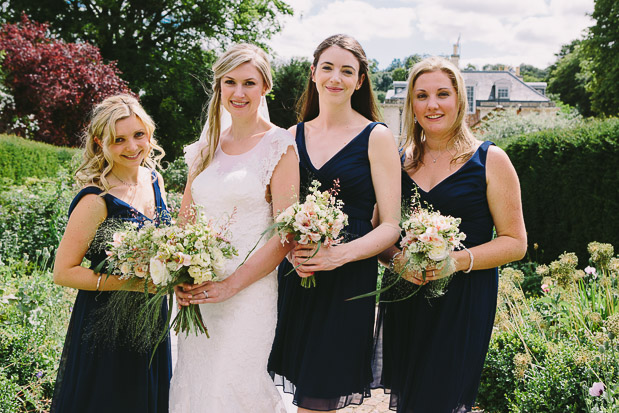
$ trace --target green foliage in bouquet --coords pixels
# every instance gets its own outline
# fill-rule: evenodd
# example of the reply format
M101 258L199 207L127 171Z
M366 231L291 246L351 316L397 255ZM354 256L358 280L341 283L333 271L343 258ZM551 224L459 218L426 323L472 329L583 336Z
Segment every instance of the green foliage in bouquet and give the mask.
M573 251L579 256L585 256L587 242L594 239L619 246L619 220L612 218L619 209L619 197L615 196L619 181L619 170L616 163L619 158L619 118L589 121L583 125L572 128L554 129L517 137L501 145L509 156L519 176L522 190L522 201L531 254L536 253L541 263L546 263L566 250ZM533 251L534 244L539 245L539 250Z

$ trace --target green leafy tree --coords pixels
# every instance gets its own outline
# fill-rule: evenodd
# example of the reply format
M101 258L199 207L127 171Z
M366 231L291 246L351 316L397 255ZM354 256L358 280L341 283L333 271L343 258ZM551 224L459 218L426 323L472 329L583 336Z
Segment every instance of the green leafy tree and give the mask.
M540 69L531 65L525 64L520 64L520 74L525 82L541 82L545 81L545 80L548 75L548 69Z
M282 0L167 0L145 1L73 0L8 0L3 2L0 17L5 21L17 21L23 10L35 20L49 22L51 30L67 41L86 41L98 47L104 59L116 61L131 89L139 93L146 109L157 122L159 140L172 158L179 154L182 146L196 138L200 130L200 114L206 99L201 82L207 81L209 69L214 59L213 49L225 46L232 42L246 41L260 43L280 30L279 16L292 13L291 8Z
M589 30L589 34L583 43L585 55L591 60L589 68L591 75L587 84L587 91L591 93L591 103L594 113L609 116L619 116L619 3L615 0L596 0L592 16L596 23Z
M267 97L271 121L278 126L287 128L297 123L297 118L296 105L304 90L310 70L311 61L304 59L298 59L294 58L287 62L279 64L273 64L273 88Z
M392 77L393 81L403 81L407 80L408 71L404 68L402 67L398 67L392 71Z
M586 67L587 63L582 48L582 42L578 39L569 44L562 46L561 51L556 55L558 59L554 64L549 67L548 84L548 92L558 96L561 102L574 107L584 116L593 116L590 99L592 94L586 90L586 86L589 75L589 73Z
M413 65L421 61L424 58L420 55L418 54L414 54L405 58L404 62L404 66L407 70L407 71L411 69Z
M466 71L476 71L479 69L474 64L470 63L469 62L463 70Z
M381 91L386 92L392 87L393 83L392 72L383 71L382 72L372 73L371 75L372 85L376 91Z

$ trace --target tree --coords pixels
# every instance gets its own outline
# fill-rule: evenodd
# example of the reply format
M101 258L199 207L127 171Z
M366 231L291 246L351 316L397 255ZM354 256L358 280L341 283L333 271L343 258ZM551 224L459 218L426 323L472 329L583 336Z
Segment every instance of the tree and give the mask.
M587 84L587 91L591 93L591 105L594 112L608 116L619 116L619 3L615 0L596 0L592 16L596 23L589 29L589 33L583 44L584 55L590 59L589 69L591 76Z
M391 72L382 71L380 72L373 73L369 76L371 76L372 84L373 88L377 91L382 91L386 92L391 88L393 84L393 80Z
M208 84L208 73L217 47L224 47L232 42L246 41L259 43L281 29L277 19L282 14L291 14L291 8L281 0L168 0L138 1L80 0L8 0L3 3L3 11L0 15L4 20L15 20L23 10L37 20L48 21L52 30L68 41L87 41L99 47L104 59L115 60L132 89L138 91L146 109L158 124L157 133L162 144L172 158L179 153L183 145L197 137L201 128L200 113L207 98L202 91L201 81Z
M267 97L271 121L276 125L287 128L297 123L297 118L296 105L304 90L306 85L311 64L309 60L292 58L289 62L280 64L273 64L273 88Z
M582 49L582 42L578 39L569 44L562 46L561 50L557 55L557 61L548 68L548 92L552 94L556 94L562 102L574 107L584 116L593 116L590 99L592 94L585 90L589 75L586 69L587 62Z
M531 65L525 64L524 63L520 65L520 74L525 82L544 82L548 75L548 69L540 69Z
M474 64L470 63L469 62L463 70L466 71L476 71L479 69Z
M87 43L67 43L49 36L48 25L35 22L23 15L19 24L5 24L0 30L0 49L4 51L6 57L2 63L6 76L6 81L14 97L14 109L3 112L3 124L15 116L20 117L33 114L40 129L34 133L36 139L54 144L78 146L80 142L80 132L89 112L94 104L112 94L129 92L127 84L118 77L119 72L114 63L104 64L97 48Z
M392 71L392 77L393 81L406 81L408 73L406 69L402 67L398 67Z
M414 54L409 56L404 59L404 66L407 71L409 71L414 65L415 64L419 62L424 58L418 54Z

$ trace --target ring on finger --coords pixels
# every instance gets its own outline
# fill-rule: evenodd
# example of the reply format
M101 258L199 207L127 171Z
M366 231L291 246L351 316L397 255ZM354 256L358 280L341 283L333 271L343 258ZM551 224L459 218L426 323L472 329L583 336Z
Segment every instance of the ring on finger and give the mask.
M203 291L205 298L208 299L209 297L208 293L205 289L205 291Z

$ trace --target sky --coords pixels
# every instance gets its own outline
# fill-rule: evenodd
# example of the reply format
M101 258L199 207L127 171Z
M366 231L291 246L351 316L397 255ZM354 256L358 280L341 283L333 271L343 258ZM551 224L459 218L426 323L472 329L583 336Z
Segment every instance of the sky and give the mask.
M452 53L454 45L460 37L460 68L470 63L481 69L483 65L500 63L515 66L525 63L542 69L554 63L561 46L581 37L586 29L595 23L589 15L593 12L594 0L334 0L285 0L294 10L294 15L280 18L284 29L268 42L277 58L305 57L311 60L313 51L322 40L332 34L345 33L353 36L360 42L369 58L378 60L380 69L384 69L396 58L403 59L412 54L445 56Z

